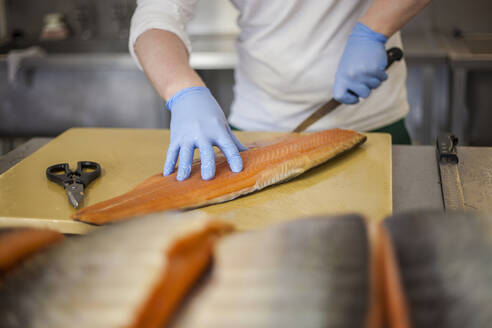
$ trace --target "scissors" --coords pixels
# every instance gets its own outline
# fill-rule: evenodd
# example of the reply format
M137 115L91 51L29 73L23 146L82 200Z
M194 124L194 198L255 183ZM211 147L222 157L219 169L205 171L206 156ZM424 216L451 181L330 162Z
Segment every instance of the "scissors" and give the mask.
M65 163L53 165L46 169L46 175L49 180L58 184L64 187L69 201L74 208L78 208L82 201L84 196L84 189L95 179L100 176L101 168L98 163L89 161L78 161L77 168L75 171L70 170L69 165Z

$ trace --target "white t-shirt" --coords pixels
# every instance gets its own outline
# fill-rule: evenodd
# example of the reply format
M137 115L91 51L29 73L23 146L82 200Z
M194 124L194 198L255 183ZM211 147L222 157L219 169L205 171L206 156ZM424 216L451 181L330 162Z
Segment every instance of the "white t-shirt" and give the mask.
M332 98L335 74L348 37L356 23L371 4L370 0L231 0L240 12L238 22L240 33L236 45L239 60L235 72L236 84L234 88L235 98L232 105L229 121L233 126L246 130L290 131L315 110ZM405 83L406 77L406 68L403 61L394 64L388 71L389 78L366 99L355 105L342 105L310 127L309 131L339 127L363 131L375 129L392 123L404 117L408 112ZM171 31L181 38L191 53L191 45L185 29L192 15L197 0L137 0L138 5L132 20L130 36L130 51L136 60L132 45L141 33L149 29L155 28ZM397 33L387 41L387 48L402 47L400 35Z

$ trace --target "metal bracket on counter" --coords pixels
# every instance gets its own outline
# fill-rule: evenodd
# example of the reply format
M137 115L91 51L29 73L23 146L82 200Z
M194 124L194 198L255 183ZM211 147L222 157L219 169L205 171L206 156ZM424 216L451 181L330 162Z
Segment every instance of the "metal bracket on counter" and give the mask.
M463 189L458 169L458 164L459 160L457 148L458 138L454 135L450 133L442 133L437 137L436 148L437 160L439 171L441 184L441 188L444 208L446 211L451 210L465 210L465 205Z

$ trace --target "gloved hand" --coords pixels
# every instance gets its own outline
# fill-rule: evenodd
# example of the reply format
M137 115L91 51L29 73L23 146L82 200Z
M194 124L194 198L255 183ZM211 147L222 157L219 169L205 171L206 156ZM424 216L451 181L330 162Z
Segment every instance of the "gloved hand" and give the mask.
M224 154L233 172L240 172L244 166L239 152L247 149L236 138L232 133L222 110L208 88L204 87L189 87L178 92L165 104L171 112L170 136L170 143L163 172L165 177L174 171L179 153L179 162L177 180L181 181L187 179L190 175L195 147L200 149L201 160L201 175L204 180L212 179L215 174L215 157L213 146L218 146Z
M358 22L354 28L348 40L337 70L333 93L335 99L342 103L349 104L355 104L359 102L359 97L367 98L373 89L377 88L387 77L385 70L387 63L387 56L385 46L387 39L385 35L374 31L362 23ZM356 94L352 94L349 90Z

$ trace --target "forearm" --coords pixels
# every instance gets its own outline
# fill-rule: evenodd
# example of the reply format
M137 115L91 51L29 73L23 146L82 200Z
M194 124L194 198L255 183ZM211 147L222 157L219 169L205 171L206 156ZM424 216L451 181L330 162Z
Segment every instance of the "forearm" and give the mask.
M431 0L374 0L372 4L360 21L374 31L381 33L389 37L399 30L409 21L427 6Z
M185 46L181 40L174 33L164 30L152 29L143 33L137 40L134 47L136 55L146 75L159 95L167 101L172 95L181 90L188 87L199 86L204 86L204 83L195 71L189 65L189 56Z

